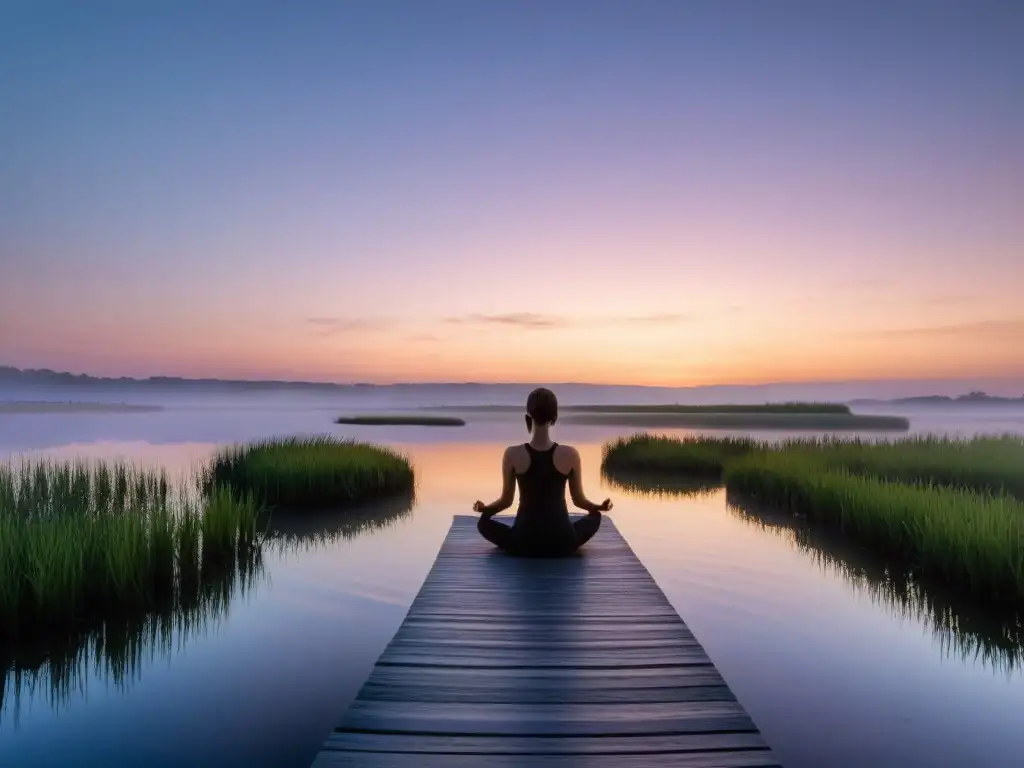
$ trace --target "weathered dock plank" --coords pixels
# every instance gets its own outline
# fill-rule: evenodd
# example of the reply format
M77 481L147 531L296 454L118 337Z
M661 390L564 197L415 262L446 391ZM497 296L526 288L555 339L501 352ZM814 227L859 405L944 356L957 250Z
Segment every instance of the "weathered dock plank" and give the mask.
M505 556L477 535L474 516L457 516L416 599L338 728L328 738L314 765L383 767L546 766L734 768L780 766L777 760L698 642L608 518L580 555L566 559L525 560Z

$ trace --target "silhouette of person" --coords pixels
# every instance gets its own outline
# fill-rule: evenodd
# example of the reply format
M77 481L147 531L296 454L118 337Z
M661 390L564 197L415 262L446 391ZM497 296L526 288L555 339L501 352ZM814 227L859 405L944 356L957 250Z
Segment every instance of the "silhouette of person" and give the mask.
M500 497L489 505L477 500L472 509L481 514L477 527L483 537L510 554L521 556L565 556L573 553L596 534L600 526L603 512L613 508L610 498L599 504L586 499L582 486L580 454L575 448L553 442L549 433L559 417L557 398L551 390L538 387L527 397L525 422L532 439L527 443L511 446L505 450L502 460L503 487ZM519 488L519 505L512 526L493 519L494 515L512 506L516 484ZM565 496L566 484L575 507L586 510L587 516L574 522L570 519Z

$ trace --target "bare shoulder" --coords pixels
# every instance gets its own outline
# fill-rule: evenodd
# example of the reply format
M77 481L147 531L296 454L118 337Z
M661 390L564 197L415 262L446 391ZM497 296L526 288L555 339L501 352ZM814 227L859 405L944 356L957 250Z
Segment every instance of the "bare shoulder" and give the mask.
M504 450L503 461L511 463L516 472L520 474L527 470L530 460L530 456L523 444L519 444L509 446Z
M505 459L515 459L519 457L529 456L525 448L522 444L518 445L512 445L505 448L503 455Z
M580 465L580 457L579 453L575 447L568 445L560 444L557 445L553 458L554 463L559 472L563 474L567 474Z

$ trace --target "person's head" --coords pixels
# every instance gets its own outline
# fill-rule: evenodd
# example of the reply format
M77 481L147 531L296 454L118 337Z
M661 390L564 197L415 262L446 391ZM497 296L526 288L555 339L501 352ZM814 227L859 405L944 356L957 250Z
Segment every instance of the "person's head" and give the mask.
M556 396L552 391L546 388L537 388L530 393L526 402L526 414L525 419L528 430L532 432L534 424L541 426L552 425L556 422L558 414L558 405Z

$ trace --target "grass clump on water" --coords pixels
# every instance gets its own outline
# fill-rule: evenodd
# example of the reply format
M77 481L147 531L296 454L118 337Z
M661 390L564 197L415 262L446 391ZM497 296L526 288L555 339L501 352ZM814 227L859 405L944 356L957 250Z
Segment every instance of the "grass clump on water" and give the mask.
M789 402L783 403L699 405L665 404L643 405L566 405L563 410L568 411L594 413L678 414L851 414L850 406L840 403L820 403Z
M392 449L367 443L322 436L310 438L298 437L272 439L226 448L216 455L206 470L201 482L206 494L220 488L230 488L234 494L250 494L272 508L322 509L371 500L410 491L415 486L413 469L407 458Z
M719 476L730 491L806 516L807 520L827 526L887 557L907 563L910 570L922 578L964 591L984 602L1024 604L1024 482L1024 438L1014 436L973 438L919 437L890 442L847 440L793 440L779 443L697 437L682 439L636 435L605 446L601 470L612 479L626 471L643 471L671 478Z
M1024 501L1024 438L1017 436L980 437L969 439L929 436L905 438L893 442L833 439L763 442L745 438L671 437L637 434L605 445L601 470L610 475L623 469L721 477L730 464L748 455L784 454L794 456L823 469L841 470L853 474L906 483L944 486L995 494L1006 493Z
M696 411L688 412L662 411L658 412L572 412L565 415L565 422L580 425L629 427L641 429L690 428L743 430L830 431L858 431L905 432L909 427L909 420L901 416L842 413L790 412L753 411L725 412Z
M785 403L691 405L674 403L656 404L568 404L560 407L561 412L586 413L627 414L831 414L852 414L849 405L841 403L787 402ZM523 405L484 404L473 405L424 406L421 410L443 410L457 412L523 412Z
M840 403L802 403L797 402L750 405L723 404L719 405L643 404L566 405L561 407L566 424L629 427L639 429L682 428L794 430L808 430L905 432L910 426L909 420L903 416L852 413L848 405ZM428 410L442 409L454 412L498 413L522 412L522 406L498 405L464 405L460 406L429 406Z
M723 472L724 464L729 458L743 456L755 449L759 444L747 438L711 438L696 436L679 438L640 433L620 439L603 446L602 471L613 478L616 474L629 473L658 473L681 474L710 478L720 478Z
M191 584L200 582L199 568L221 561L233 561L241 550L256 547L256 526L260 508L250 497L239 497L220 491L200 503L173 489L164 473L137 469L123 464L53 463L33 460L16 468L0 464L0 644L21 641L25 636L80 628L111 616L145 612L185 599Z
M345 416L336 418L335 423L341 425L386 426L413 426L446 427L465 426L465 420L456 417L415 414L379 415L372 414L370 415Z
M1024 504L1011 497L916 483L907 483L854 474L840 468L824 468L795 453L780 452L751 455L728 466L725 475L726 486L732 491L806 516L809 521L831 527L879 553L907 562L922 579L949 585L972 594L986 602L1024 604Z

